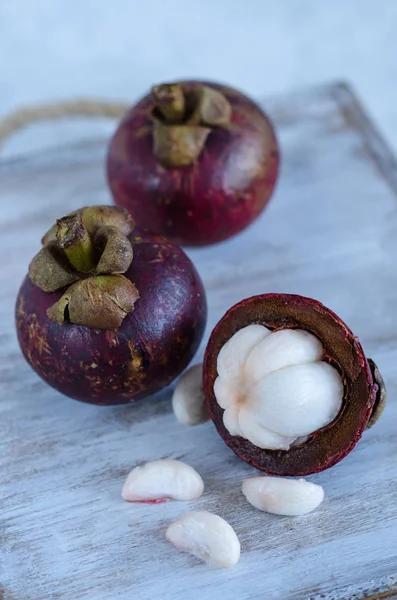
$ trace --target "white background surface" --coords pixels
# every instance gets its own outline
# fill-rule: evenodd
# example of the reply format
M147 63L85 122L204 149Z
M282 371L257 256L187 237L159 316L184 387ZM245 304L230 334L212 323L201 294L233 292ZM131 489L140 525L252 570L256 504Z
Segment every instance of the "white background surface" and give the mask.
M397 2L393 0L334 0L330 2L315 0L194 0L0 0L0 116L21 105L78 96L89 96L133 101L153 83L181 77L197 77L221 80L236 86L257 98L310 84L336 79L347 79L353 83L388 141L397 149ZM89 124L73 122L66 125L49 125L19 134L4 149L5 154L24 151L88 134L110 134L115 124L97 122Z

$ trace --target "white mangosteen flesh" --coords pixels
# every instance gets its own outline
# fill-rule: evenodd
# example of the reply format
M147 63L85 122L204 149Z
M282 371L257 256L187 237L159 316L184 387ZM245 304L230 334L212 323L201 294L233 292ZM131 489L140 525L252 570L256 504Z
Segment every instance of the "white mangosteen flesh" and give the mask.
M230 434L243 437L259 448L275 450L288 450L293 446L305 442L311 434L331 423L341 410L344 392L342 377L336 369L323 360L324 351L322 343L312 334L303 330L283 329L273 332L262 325L254 324L238 330L221 348L217 361L218 376L214 385L214 391L218 404L224 409L223 418L224 425Z

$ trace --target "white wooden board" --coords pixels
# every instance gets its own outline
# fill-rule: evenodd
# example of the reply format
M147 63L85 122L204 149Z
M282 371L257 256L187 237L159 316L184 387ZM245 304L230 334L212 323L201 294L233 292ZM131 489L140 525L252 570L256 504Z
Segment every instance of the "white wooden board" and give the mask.
M215 247L190 251L208 291L209 319L206 337L227 308L244 297L263 292L290 292L316 297L337 312L360 338L368 354L376 360L388 384L389 402L382 420L365 436L350 456L332 469L310 478L325 487L326 500L316 512L301 518L281 518L261 513L247 504L240 491L242 479L255 473L229 450L209 423L192 429L177 425L170 408L170 389L133 407L97 408L68 400L42 383L21 357L14 332L14 299L31 257L38 250L41 233L61 214L81 205L107 202L109 198L102 171L106 140L64 147L17 160L0 162L0 396L0 588L6 600L123 600L310 599L336 600L391 596L397 585L397 399L397 320L397 170L393 159L346 86L333 85L276 99L265 104L274 119L282 145L283 164L280 183L272 203L255 225L238 237ZM194 508L212 510L229 520L243 543L241 560L233 570L217 571L174 549L163 537L168 522ZM125 474L138 462L163 457L182 458L200 471L206 483L205 495L196 502L149 506L124 503L119 496ZM204 342L196 359L203 357Z

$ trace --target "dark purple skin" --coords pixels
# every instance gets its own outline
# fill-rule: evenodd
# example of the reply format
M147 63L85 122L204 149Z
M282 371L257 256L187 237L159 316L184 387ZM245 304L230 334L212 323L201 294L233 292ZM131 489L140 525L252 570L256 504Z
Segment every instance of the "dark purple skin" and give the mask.
M222 92L232 106L231 123L225 127L213 129L207 139L203 150L194 165L175 168L166 168L159 164L153 153L153 126L151 115L155 105L150 94L130 109L123 119L110 143L107 162L108 181L116 204L124 207L131 213L139 226L158 232L181 245L200 246L222 241L240 232L256 219L268 202L275 186L279 165L279 151L273 128L268 118L256 104L243 94L231 88L207 82L183 82L184 89L191 90L204 84Z
M62 296L64 289L51 293L46 293L32 283L27 275L17 297L16 316L18 339L25 358L44 381L65 395L81 401L99 405L114 405L128 403L145 397L165 387L186 368L197 350L205 329L207 311L205 294L201 280L192 263L181 249L160 236L135 230L130 237L134 252L134 259L125 276L134 282L140 293L140 298L136 301L134 311L128 314L117 331L91 329L85 326L70 324L59 324L50 320L46 313L47 309Z

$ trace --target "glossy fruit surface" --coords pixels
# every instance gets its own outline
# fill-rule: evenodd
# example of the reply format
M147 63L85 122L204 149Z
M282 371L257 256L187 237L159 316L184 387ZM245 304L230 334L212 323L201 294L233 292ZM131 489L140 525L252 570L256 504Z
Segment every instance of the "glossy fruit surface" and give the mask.
M159 86L173 89L180 85L186 98L186 110L181 118L168 119L159 112L153 93L146 96L126 113L110 143L107 162L108 179L115 203L126 208L133 216L139 226L163 234L178 244L200 246L222 241L240 232L257 218L268 202L275 186L279 165L279 150L271 122L259 106L243 94L231 88L212 83L188 81L172 86ZM211 114L206 110L194 112L195 98L203 97L203 90L217 93L226 103L216 96Z
M49 316L53 307L65 294L65 287L51 292L43 291L27 276L22 284L16 303L16 319L18 339L25 358L45 382L64 394L81 401L97 404L117 404L128 403L147 396L165 387L186 368L198 348L206 324L206 304L205 293L199 275L190 260L181 249L162 237L135 230L129 236L134 256L130 266L123 276L123 281L131 282L139 293L132 310L123 317L121 325L113 329L94 328L71 322L58 322ZM110 302L118 304L117 292ZM97 298L93 297L95 311Z

